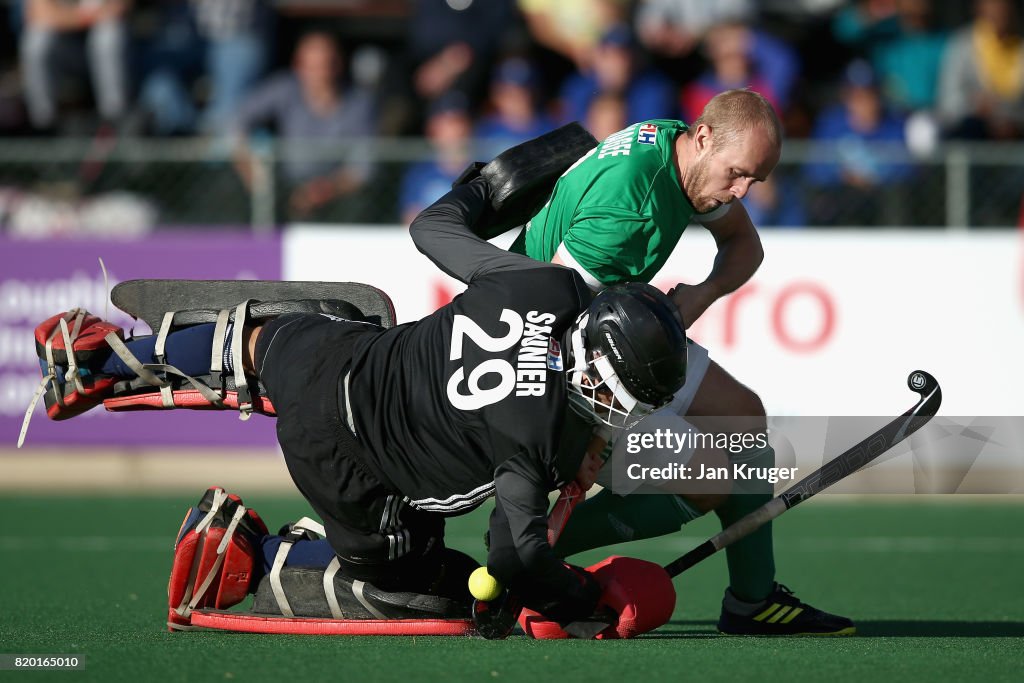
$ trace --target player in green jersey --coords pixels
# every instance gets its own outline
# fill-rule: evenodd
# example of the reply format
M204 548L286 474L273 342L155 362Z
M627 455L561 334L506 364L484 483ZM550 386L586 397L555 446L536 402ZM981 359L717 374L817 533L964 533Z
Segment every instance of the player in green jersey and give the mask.
M688 326L698 319L711 304L749 281L764 257L760 239L741 201L755 182L764 181L780 159L782 130L772 106L759 93L734 89L715 96L692 125L670 119L640 122L612 135L577 161L558 181L547 203L534 215L511 249L540 260L561 263L578 271L593 290L628 281L649 282L663 266L691 219L703 224L715 238L718 250L710 275L700 284L679 283L669 292ZM733 634L782 635L802 634L843 635L856 631L851 620L823 612L797 600L786 587L776 583L771 524L726 549L731 583L725 594L719 630ZM670 533L713 507L725 527L762 504L772 495L770 490L724 496L613 495L605 476L605 490L578 506L556 550L564 557L594 547ZM765 410L759 397L709 358L707 350L690 341L686 382L668 410L701 427L701 417L724 416L743 420L733 431L755 435L765 433ZM727 456L755 467L773 467L775 454L770 446ZM711 457L727 457L721 450Z

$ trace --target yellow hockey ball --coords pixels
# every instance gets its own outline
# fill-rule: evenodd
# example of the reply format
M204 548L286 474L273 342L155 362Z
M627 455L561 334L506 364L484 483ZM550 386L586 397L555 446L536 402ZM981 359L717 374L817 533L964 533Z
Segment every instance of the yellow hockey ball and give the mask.
M502 585L493 577L489 574L485 566L481 566L472 572L468 581L468 585L470 592L476 600L486 601L490 601L499 597L503 589Z

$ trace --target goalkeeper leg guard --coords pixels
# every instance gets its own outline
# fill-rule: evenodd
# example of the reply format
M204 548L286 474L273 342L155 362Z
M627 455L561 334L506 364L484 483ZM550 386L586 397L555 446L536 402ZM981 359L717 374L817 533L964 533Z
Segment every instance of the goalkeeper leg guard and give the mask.
M440 561L423 568L434 578L429 594L407 590L385 590L372 583L346 575L338 558L334 556L325 567L297 566L288 561L295 546L325 536L323 526L307 517L290 526L282 537L269 571L255 592L252 614L280 616L291 618L322 618L343 620L443 619L468 618L471 599L467 587L468 575L478 564L463 553L446 548L439 551Z

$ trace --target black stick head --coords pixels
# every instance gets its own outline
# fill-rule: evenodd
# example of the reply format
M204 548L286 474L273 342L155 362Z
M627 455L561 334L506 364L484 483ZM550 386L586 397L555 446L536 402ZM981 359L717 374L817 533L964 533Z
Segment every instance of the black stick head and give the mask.
M926 396L933 391L938 388L938 381L929 373L922 370L915 370L908 376L908 388L922 396Z
M930 373L922 370L916 370L908 376L908 387L920 396L918 403L903 415L904 420L889 441L888 448L915 432L936 415L942 400L942 393L937 381Z
M514 629L521 611L521 605L507 589L497 598L490 601L474 600L472 607L472 619L477 633L482 637L489 640L506 638Z
M933 417L937 412L942 400L941 388L935 378L928 372L921 370L916 370L908 376L908 387L920 396L919 403L906 414L918 417ZM900 439L906 434L901 432Z

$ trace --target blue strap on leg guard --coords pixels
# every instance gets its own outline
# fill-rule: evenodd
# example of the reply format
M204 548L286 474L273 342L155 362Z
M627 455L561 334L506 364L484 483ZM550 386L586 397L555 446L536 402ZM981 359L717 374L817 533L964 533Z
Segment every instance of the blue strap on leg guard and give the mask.
M143 363L159 363L164 362L174 366L186 374L197 376L209 373L210 363L210 351L214 334L215 323L207 323L181 329L167 335L165 346L165 360L157 359L155 351L157 336L153 335L134 339L126 342L127 349ZM131 378L137 374L117 354L112 354L105 362L100 372L111 376ZM232 333L230 329L224 341L224 372L233 372L233 357L230 351Z

